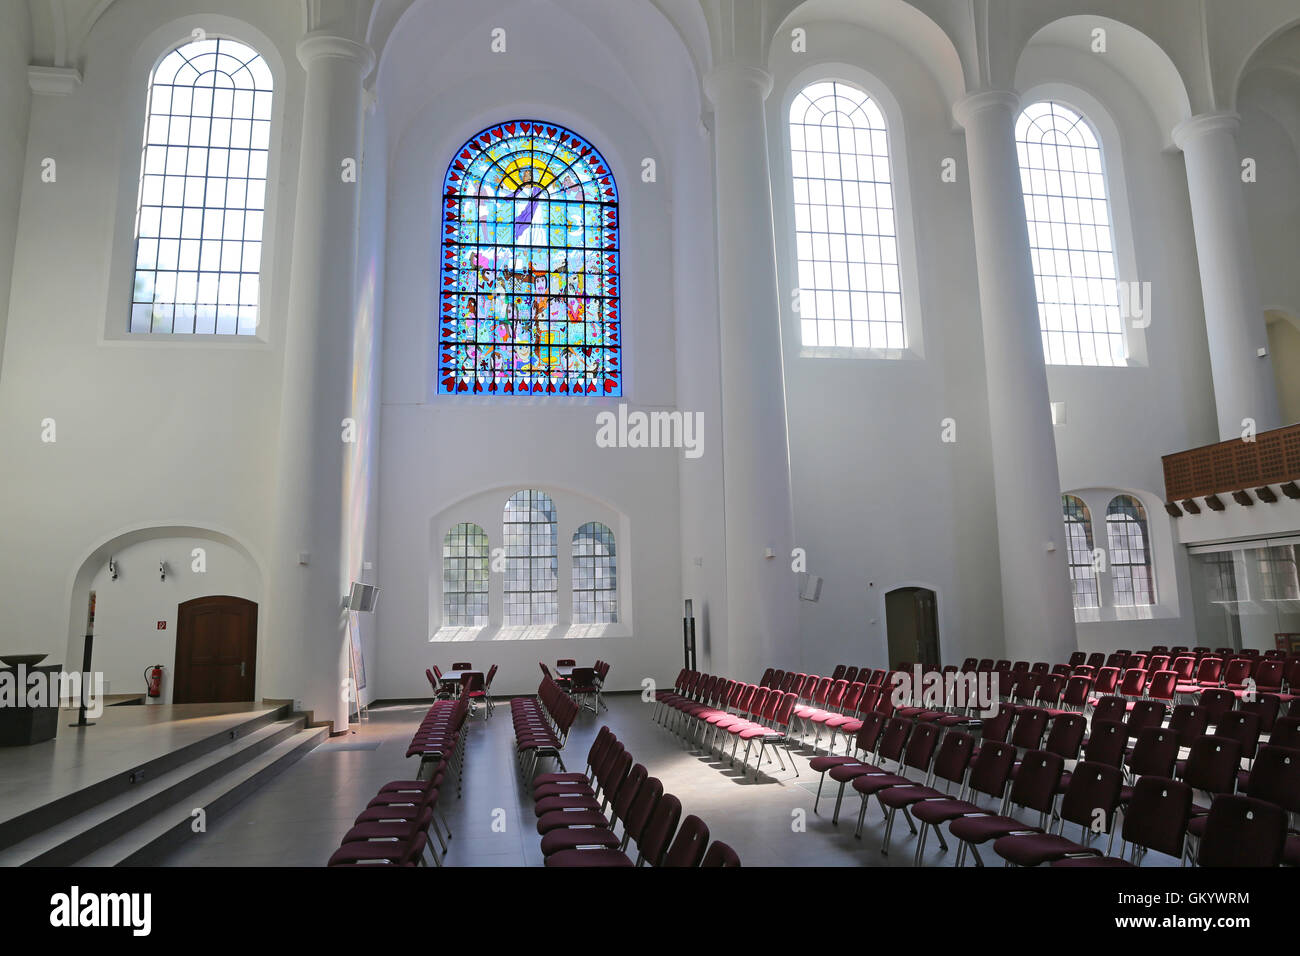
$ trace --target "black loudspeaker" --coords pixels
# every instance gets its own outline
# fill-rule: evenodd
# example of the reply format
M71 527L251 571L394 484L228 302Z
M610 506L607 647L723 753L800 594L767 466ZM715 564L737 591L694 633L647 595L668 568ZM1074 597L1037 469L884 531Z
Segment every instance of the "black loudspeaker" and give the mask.
M684 665L687 670L692 671L696 669L696 644L695 621L692 611L692 601L688 598L685 602L685 614L683 620Z
M374 612L380 590L378 586L353 581L347 607L352 611L367 612Z

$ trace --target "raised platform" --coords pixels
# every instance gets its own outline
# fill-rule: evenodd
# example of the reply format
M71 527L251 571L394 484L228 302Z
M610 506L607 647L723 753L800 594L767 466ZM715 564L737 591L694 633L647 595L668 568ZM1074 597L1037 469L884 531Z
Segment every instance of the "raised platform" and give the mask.
M81 862L103 865L146 862L152 854L167 852L189 833L193 811L201 808L210 817L218 815L326 738L326 728L307 729L303 715L292 715L288 706L268 703L108 706L92 728L70 728L77 712L64 710L55 740L24 747L0 748L0 777L6 784L0 795L0 865L68 865Z

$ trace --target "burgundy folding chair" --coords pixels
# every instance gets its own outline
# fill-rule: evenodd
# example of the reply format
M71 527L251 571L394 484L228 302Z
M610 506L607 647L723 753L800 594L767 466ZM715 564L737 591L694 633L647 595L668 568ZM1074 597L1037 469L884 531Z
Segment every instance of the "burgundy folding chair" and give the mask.
M906 786L915 782L906 776L908 768L925 775L925 782L930 783L928 772L941 731L935 724L920 724L914 728L896 774L880 773L857 775L852 781L853 787L861 796L861 805L854 836L860 838L862 828L870 797L893 786ZM880 804L888 822L889 811L885 804Z
M1300 748L1300 717L1295 716L1277 717L1270 735L1269 740L1270 745L1292 748Z
M1141 731L1149 727L1156 727L1163 726L1167 706L1162 701L1146 699L1137 701L1132 703L1127 722L1130 736L1135 736Z
M1042 830L1046 828L1064 768L1064 760L1060 755L1041 750L1034 750L1026 754L1012 784L1008 805L1040 814L1037 829ZM1000 837L1034 828L1009 815L986 811L978 814L964 814L949 823L949 833L961 843L954 865L961 867L967 854L973 855L977 866L984 866L977 847Z
M1139 865L1146 852L1153 850L1181 859L1184 851L1192 798L1191 788L1184 783L1166 778L1147 776L1138 780L1124 820L1122 831L1121 857L1100 857L1091 852L1058 859L1050 865L1059 867L1125 867ZM1130 859L1123 859L1124 843L1131 844Z
M933 829L944 852L948 849L940 824L971 814L985 814L991 812L973 801L977 794L1002 800L1007 787L1017 750L1009 744L997 741L983 741L968 777L965 792L956 799L946 798L924 800L912 806L911 816L922 823L914 863L920 867L929 830Z
M709 847L700 864L701 868L728 867L740 867L741 863L737 854L729 845L720 841L714 841Z
M885 831L880 850L887 856L896 812L901 808L912 835L916 835L917 831L908 809L918 803L932 799L950 799L952 786L962 787L975 743L972 735L959 731L951 731L944 734L932 764L929 778L924 785L910 783L881 790L876 796L887 812ZM941 791L933 785L943 780L945 789Z
M1144 776L1171 777L1174 773L1179 750L1179 738L1175 730L1158 727L1149 727L1140 732L1127 759L1126 770L1130 780ZM1121 804L1127 804L1132 796L1133 786L1123 786L1119 797Z
M1123 675L1118 692L1119 695L1128 698L1136 698L1142 696L1147 680L1147 670L1134 667L1126 670Z
M1112 666L1106 666L1099 669L1094 679L1094 692L1099 696L1111 695L1115 692L1120 680L1120 669Z
M827 772L838 766L865 762L870 759L874 752L884 727L886 719L880 712L871 711L864 714L851 747L852 753L847 755L839 756L830 755L815 757L810 761L810 768L821 775L815 797L814 813L817 813L822 788Z
M1225 794L1215 798L1207 816L1197 854L1197 865L1215 867L1276 867L1282 862L1287 834L1287 814L1280 806L1248 796Z
M1233 710L1237 701L1234 691L1221 688L1210 688L1201 692L1199 698L1200 705L1206 708L1209 726L1216 726L1223 716Z
M1205 792L1211 799L1217 795L1234 792L1237 784L1237 772L1240 766L1241 744L1234 738L1212 736L1200 737L1192 742L1187 759L1176 764L1180 778L1195 791ZM1194 815L1201 815L1208 812L1208 808L1193 804L1190 811Z
M665 867L683 867L692 868L700 866L709 840L709 829L701 819L694 815L688 815L682 820L680 828L663 858L661 865Z
M1007 834L995 840L993 850L1010 864L1033 867L1075 854L1101 854L1088 845L1094 835L1094 826L1101 822L1103 831L1110 836L1107 853L1113 844L1114 818L1118 806L1122 775L1116 767L1083 761L1076 765L1061 802L1058 815L1061 824L1059 833L1052 833L1050 826L1044 831ZM1064 828L1068 822L1080 827L1081 843L1064 838ZM1101 820L1096 819L1100 810Z
M1178 734L1180 747L1189 747L1192 740L1205 735L1208 725L1208 713L1205 708L1199 705L1187 704L1179 704L1174 707L1170 717L1168 728Z
M839 783L832 823L836 825L845 787L858 776L890 773L888 769L880 765L886 762L894 763L896 769L901 769L901 762L908 738L914 725L911 721L897 717L887 719L876 755L881 764L866 761L843 763L829 768L830 777Z

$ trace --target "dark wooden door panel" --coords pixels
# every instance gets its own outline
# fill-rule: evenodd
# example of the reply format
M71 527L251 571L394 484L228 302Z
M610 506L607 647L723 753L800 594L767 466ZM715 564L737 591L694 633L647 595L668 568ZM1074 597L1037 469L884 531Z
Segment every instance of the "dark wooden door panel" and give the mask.
M249 701L253 700L255 676L257 604L241 598L226 596L211 596L192 600L179 605L173 699L174 703L203 703Z

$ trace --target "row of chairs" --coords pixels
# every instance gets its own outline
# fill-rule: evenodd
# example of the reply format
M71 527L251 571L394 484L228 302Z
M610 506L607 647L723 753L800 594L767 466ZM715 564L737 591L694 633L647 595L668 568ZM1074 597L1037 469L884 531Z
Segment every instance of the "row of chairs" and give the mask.
M650 777L644 764L634 763L631 755L606 724L600 729L589 751L585 773L558 772L541 775L533 781L534 808L546 867L555 867L740 867L740 860L732 848L719 840L709 844L709 827L697 816L689 815L681 821L682 804L676 796L666 793L659 778ZM635 857L629 855L635 843Z
M1274 807L1262 817L1270 821L1300 811L1300 748L1269 745L1261 747L1249 773L1241 773L1242 746L1234 738L1206 735L1192 739L1188 759L1179 761L1180 735L1159 725L1139 730L1135 746L1128 748L1129 728L1117 721L1093 720L1091 736L1084 742L1082 715L1058 714L1043 744L1047 714L1034 708L1017 713L1004 704L997 717L985 722L978 754L973 735L953 729L945 733L937 723L870 714L856 737L854 755L815 757L810 766L822 775L817 802L827 774L840 785L833 821L837 822L843 792L850 785L862 799L855 836L860 836L870 798L875 795L886 820L881 852L887 854L897 811L901 809L913 834L919 834L915 862L920 866L929 829L933 827L945 851L948 847L938 826L944 822L961 844L958 866L968 850L982 866L977 846L1004 837L1035 837L994 847L1009 863L1028 865L1103 854L1088 845L1098 821L1096 810L1105 810L1103 831L1112 837L1115 812L1126 806L1123 840L1133 845L1134 858L1150 847L1181 857L1189 835L1203 841L1197 860L1205 865L1295 865L1300 862L1300 838L1274 826L1255 826L1238 796ZM1167 810L1168 791L1205 792L1214 802L1209 809L1188 803L1186 814L1171 817L1177 841L1152 838ZM1254 862L1228 864L1224 853L1237 846L1254 848L1239 858ZM1035 824L1007 816L1012 805L1039 816ZM1065 823L1079 824L1082 845L1063 839ZM1160 794L1143 793L1144 780L1163 781ZM1062 832L1052 835L1051 825L1058 821Z
M536 774L542 759L553 759L561 771L567 771L563 763L562 751L573 723L581 706L550 677L544 677L535 696L512 698L510 702L515 735L516 756L521 772L531 780Z
M435 701L415 732L407 751L407 757L420 756L421 765L415 779L391 781L383 785L359 815L328 862L328 866L425 866L425 851L439 868L452 835L450 826L437 808L448 774L455 774L458 798L461 792L469 704L462 699L454 701ZM430 843L430 834L438 841L440 850ZM440 818L446 837L437 824Z
M750 684L682 669L673 690L656 692L654 719L677 734L690 745L706 753L713 753L716 742L721 741L724 754L727 740L731 741L730 764L735 767L740 742L746 745L741 759L745 776L749 773L749 756L756 742L758 746L754 768L755 780L761 770L767 748L771 745L783 772L786 768L782 747L788 754L795 741L792 733L798 699L795 693L771 687ZM798 768L791 753L791 766L798 776Z

